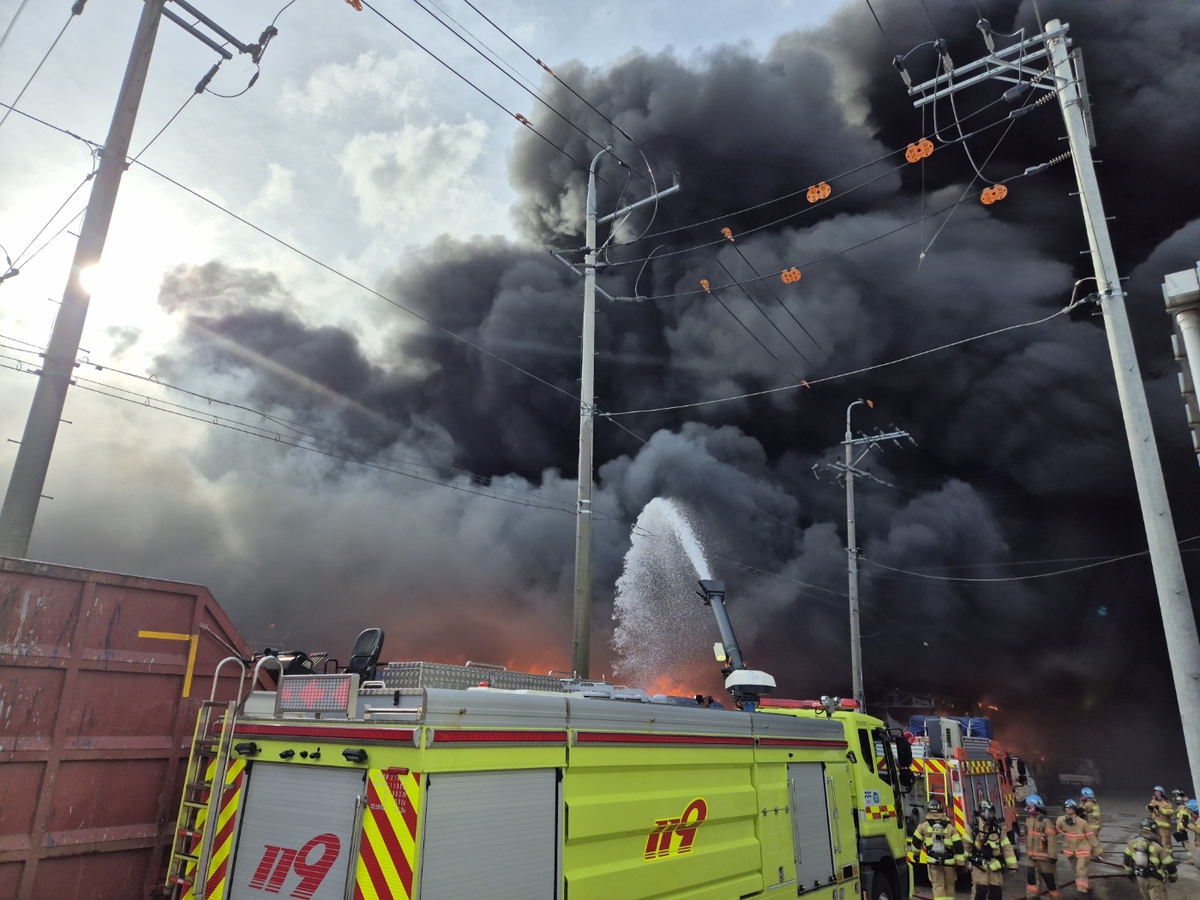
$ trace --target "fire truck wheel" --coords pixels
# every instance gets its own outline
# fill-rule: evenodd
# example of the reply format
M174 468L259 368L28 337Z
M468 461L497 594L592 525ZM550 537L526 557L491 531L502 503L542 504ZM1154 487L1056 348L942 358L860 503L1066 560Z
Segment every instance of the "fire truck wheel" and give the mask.
M870 900L899 900L899 893L888 873L881 869L877 868L872 870L870 889L868 896Z

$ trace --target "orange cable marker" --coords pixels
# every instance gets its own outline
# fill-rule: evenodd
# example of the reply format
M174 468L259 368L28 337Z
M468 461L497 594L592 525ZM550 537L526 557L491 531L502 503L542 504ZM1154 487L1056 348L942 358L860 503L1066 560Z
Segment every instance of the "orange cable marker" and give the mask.
M361 0L346 0L346 3L357 11L363 11L363 8Z
M699 283L704 290L711 293L709 280L705 279L701 279Z
M726 227L721 229L721 234L732 243L735 240L732 232L730 228Z
M527 126L531 125L530 121L523 115L519 113L514 113L514 116L518 121Z
M791 284L797 282L801 279L801 272L796 266L781 272L781 279L786 284Z

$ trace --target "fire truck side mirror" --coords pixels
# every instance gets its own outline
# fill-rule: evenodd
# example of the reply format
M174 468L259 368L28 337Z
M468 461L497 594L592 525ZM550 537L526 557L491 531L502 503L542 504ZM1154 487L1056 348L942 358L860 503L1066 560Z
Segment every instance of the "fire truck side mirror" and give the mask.
M910 770L913 762L913 758L911 746L907 740L902 737L894 742L896 753L898 767L902 770Z

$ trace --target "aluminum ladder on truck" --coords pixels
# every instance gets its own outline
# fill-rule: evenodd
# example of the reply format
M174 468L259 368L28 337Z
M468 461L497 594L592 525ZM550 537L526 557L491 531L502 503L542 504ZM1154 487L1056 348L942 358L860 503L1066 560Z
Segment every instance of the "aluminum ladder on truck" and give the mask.
M230 656L219 663L214 674L210 699L201 703L187 767L171 852L165 893L178 900L191 893L195 900L202 900L207 894L206 883L215 829L205 827L209 823L218 821L226 785L226 775L233 744L234 720L241 705L241 696L246 673L244 661ZM241 668L237 700L225 702L214 700L221 668L230 661ZM222 723L219 733L214 736L215 724Z

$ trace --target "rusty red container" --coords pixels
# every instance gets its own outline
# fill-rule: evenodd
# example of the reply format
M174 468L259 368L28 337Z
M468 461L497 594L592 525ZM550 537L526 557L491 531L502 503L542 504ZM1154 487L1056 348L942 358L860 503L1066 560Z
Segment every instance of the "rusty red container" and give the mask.
M0 897L27 900L123 900L160 895L198 706L209 697L215 667L223 658L251 653L208 590L200 586L0 558ZM227 664L222 673L216 699L232 699L238 691L238 667Z

